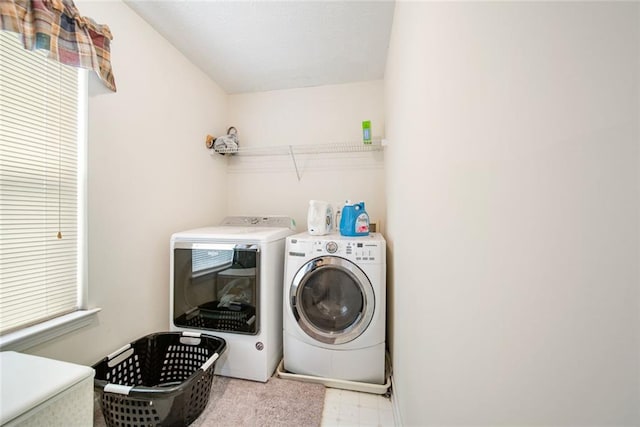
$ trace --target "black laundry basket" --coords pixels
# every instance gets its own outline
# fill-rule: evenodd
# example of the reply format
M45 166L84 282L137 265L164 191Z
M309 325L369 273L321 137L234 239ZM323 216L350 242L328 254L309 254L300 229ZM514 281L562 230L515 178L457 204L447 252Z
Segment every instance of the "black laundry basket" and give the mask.
M98 395L102 412L108 427L187 426L197 418L207 405L214 373L215 362L226 349L225 339L204 334L184 332L165 332L148 335L125 346L101 360L93 366L95 370L94 389Z
M216 300L198 306L196 310L178 317L175 321L176 325L200 329L220 331L231 331L235 333L243 333L252 334L257 332L255 307L250 305L241 303L233 305L233 308L219 307L220 302Z

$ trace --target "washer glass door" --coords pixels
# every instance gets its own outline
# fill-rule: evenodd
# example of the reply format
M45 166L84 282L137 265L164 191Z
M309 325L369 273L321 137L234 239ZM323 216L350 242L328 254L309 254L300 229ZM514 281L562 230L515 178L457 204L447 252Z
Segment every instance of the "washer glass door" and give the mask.
M330 256L311 259L295 274L290 291L290 300L291 308L298 324L308 335L318 341L329 344L341 344L354 340L364 332L372 319L375 306L374 292L370 281L358 266L346 259Z

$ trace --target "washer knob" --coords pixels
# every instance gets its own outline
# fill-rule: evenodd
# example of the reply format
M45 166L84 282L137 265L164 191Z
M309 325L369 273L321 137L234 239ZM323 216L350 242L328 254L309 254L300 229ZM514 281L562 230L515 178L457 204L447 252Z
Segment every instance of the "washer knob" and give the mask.
M328 253L333 253L337 252L338 248L337 242L331 241L326 244L326 249Z

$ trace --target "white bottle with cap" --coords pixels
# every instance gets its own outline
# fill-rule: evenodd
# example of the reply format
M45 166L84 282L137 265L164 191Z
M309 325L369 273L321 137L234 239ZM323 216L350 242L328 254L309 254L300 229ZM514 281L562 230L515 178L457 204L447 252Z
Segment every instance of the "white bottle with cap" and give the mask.
M317 200L310 200L307 218L307 229L309 234L319 236L328 234L333 231L333 208L329 202Z

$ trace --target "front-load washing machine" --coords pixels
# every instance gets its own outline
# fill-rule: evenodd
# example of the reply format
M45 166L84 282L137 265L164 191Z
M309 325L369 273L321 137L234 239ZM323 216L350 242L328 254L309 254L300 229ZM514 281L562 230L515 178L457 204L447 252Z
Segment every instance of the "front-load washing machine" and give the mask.
M311 236L306 232L287 237L286 242L283 314L284 369L289 372L320 377L384 385L385 378L386 267L386 242L380 233L374 233L359 237L347 237L336 234L321 236Z
M176 331L204 332L225 339L228 348L216 365L216 374L264 382L271 376L282 357L282 290L285 238L295 233L295 225L290 217L227 217L220 225L179 232L172 235L170 242L170 330Z

